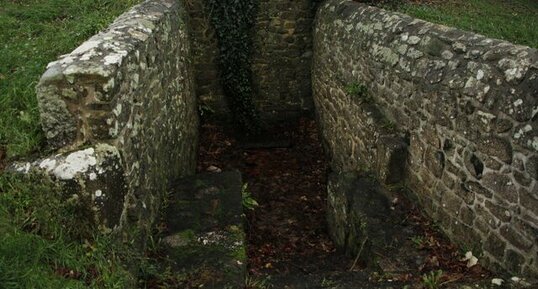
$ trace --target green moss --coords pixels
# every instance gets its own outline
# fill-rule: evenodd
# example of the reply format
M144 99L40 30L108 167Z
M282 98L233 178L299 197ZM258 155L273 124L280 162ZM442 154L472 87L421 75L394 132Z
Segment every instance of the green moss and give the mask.
M194 241L196 239L196 235L194 231L189 229L190 230L185 230L179 233L180 234L178 235L186 240L190 241Z
M368 90L367 86L361 83L352 83L345 87L346 92L349 96L354 98L359 99L368 103L372 102L372 100L373 100L371 96L368 92Z
M427 53L430 55L435 56L441 56L441 54L444 48L444 44L441 40L434 38L427 43L427 45L425 51Z
M247 255L245 241L246 239L245 234L242 229L237 226L232 225L227 229L230 231L231 235L231 241L233 242L234 246L232 251L230 255L233 259L243 262L247 262ZM240 244L241 245L236 245L236 244Z

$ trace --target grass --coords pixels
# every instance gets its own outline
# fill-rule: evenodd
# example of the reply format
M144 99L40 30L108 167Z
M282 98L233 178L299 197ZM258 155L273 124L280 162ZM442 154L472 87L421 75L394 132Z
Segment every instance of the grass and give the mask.
M0 0L0 150L4 147L7 152L7 156L12 158L26 155L41 148L44 138L39 123L39 115L35 93L35 87L48 62L55 60L60 55L70 52L86 39L108 25L113 19L140 0Z
M65 201L62 197L61 190L41 177L2 175L0 179L0 289L54 288L126 288L137 279L127 269L127 264L142 257L129 252L137 252L125 244L118 242L111 236L93 235L89 225L81 214L76 203Z
M503 39L517 44L526 45L534 48L538 48L538 1L532 0L454 0L450 1L436 1L432 4L419 4L407 2L398 6L397 10L415 17L429 21L459 28L465 30L472 31L493 38Z

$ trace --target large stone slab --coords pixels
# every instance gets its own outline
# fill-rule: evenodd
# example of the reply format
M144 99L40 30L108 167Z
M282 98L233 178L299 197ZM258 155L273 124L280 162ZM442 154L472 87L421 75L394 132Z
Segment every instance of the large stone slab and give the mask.
M390 236L392 224L390 223L391 217L390 200L387 192L382 190L382 188L373 177L359 176L355 173L350 173L331 174L328 183L328 200L327 217L330 234L337 246L353 256L358 256L358 258L368 264L373 265L375 260L374 247L381 248L390 242L391 236Z
M246 248L243 224L242 199L242 187L241 174L237 171L217 173L204 173L180 180L173 184L170 199L165 212L165 221L168 231L167 235L163 238L166 253L173 262L173 266L178 273L185 274L191 278L191 283L208 288L243 288L246 271Z

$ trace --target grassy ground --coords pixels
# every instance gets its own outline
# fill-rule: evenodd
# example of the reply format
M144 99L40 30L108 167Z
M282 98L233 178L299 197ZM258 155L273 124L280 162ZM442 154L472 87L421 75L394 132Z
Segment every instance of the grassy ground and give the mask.
M35 86L47 63L56 59L58 55L68 53L83 41L103 28L115 18L139 0L0 0L0 150L6 150L8 158L25 155L40 148L43 138L39 125L37 105L35 95Z
M404 1L404 4L398 6L397 10L418 18L479 33L494 38L503 39L515 43L538 48L538 1L534 0L451 0L447 1L431 0L417 0L413 1Z
M75 202L67 202L62 198L59 190L40 178L2 175L0 179L0 289L51 288L125 288L137 279L127 270L125 263L142 257L128 253L127 246L116 241L110 236L88 234L80 235L84 232L90 232L88 224L80 213Z

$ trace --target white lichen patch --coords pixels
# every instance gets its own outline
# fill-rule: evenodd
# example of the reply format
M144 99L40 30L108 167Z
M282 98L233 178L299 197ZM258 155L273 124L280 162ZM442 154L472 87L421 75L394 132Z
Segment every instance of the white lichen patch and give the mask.
M536 151L538 151L538 137L534 137L530 146Z
M479 69L477 73L476 79L479 80L483 79L484 77L484 71L480 69Z
M64 161L59 163L52 171L52 172L58 179L65 180L73 179L77 174L86 172L91 166L95 166L97 164L97 160L95 156L95 151L93 148L89 148L81 151L74 152L68 155Z
M73 51L71 54L82 54L88 51L98 47L101 42L102 41L91 40L89 40L85 42Z
M523 104L523 100L522 99L518 99L512 104L516 107L521 106Z
M484 124L488 124L489 123L494 119L496 118L496 116L490 113L485 112L480 110L478 110L477 113L481 118L481 120Z
M27 162L23 163L17 163L13 165L13 170L20 173L26 174L30 171L31 167L31 163Z
M517 139L519 139L523 137L527 132L532 131L532 126L528 124L527 125L521 128L514 134L514 138Z
M116 64L120 65L122 61L123 57L121 54L111 54L104 57L104 64L107 65L112 65Z
M57 161L55 159L47 158L48 159L44 159L39 165L39 168L43 169L47 172L49 172L53 170L56 166Z
M243 242L239 240L236 240L232 242L231 237L229 232L223 231L210 231L212 232L207 232L197 237L197 241L203 245L215 245L224 246L229 249L236 249L243 246Z

